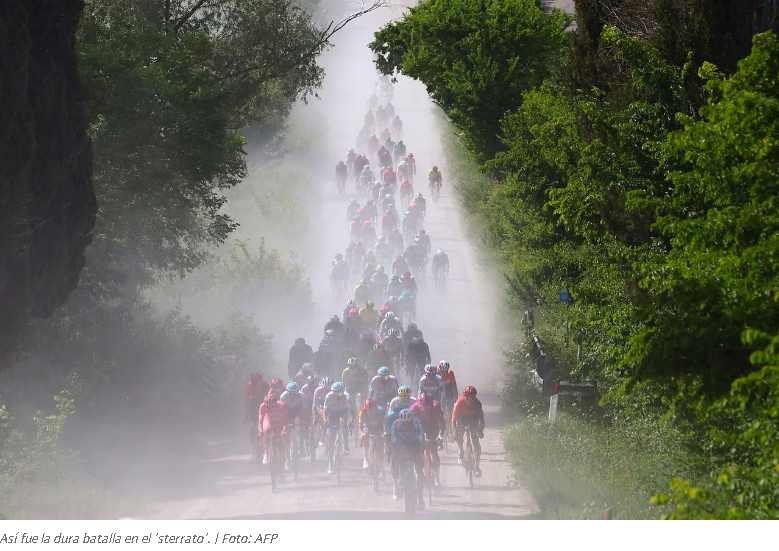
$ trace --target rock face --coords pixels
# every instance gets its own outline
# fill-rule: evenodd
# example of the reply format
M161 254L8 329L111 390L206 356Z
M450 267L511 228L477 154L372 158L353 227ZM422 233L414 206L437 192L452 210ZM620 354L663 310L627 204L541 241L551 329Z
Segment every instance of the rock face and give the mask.
M87 133L89 124L84 108L84 91L80 86L75 42L78 23L84 0L14 0L0 3L0 370L9 353L13 351L28 320L49 316L76 288L95 221L97 206L92 180L92 147Z

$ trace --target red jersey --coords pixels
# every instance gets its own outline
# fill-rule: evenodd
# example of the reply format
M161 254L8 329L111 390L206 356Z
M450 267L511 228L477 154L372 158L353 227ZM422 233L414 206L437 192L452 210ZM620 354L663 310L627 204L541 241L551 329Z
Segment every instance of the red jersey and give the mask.
M447 396L456 396L459 394L456 381L454 372L450 369L446 374L440 374L442 384L444 385L444 389Z
M283 402L279 401L273 407L263 402L260 406L259 411L259 422L260 426L263 431L274 429L281 431L285 428L288 423L288 415L286 406Z

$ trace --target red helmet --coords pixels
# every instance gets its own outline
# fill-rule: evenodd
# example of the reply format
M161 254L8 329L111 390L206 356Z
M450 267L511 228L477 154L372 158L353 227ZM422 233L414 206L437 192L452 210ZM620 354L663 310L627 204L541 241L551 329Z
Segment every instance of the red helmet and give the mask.
M366 409L371 410L375 410L377 407L377 401L372 398L368 398L370 399L366 399L365 404L364 403Z
M463 396L468 397L475 397L477 394L476 388L473 386L466 386L463 392Z
M419 396L419 401L424 405L432 405L433 403L433 395L427 392L422 392Z
M408 156L408 157L413 159L414 157L413 153L409 153Z
M280 378L275 378L271 380L270 384L271 390L278 387L283 386L283 383Z
M371 227L372 226L372 222L370 220L366 220L368 221L365 221L364 225L367 227Z
M420 229L419 234L422 235L426 235L426 230L424 229Z
M349 311L349 315L350 317L354 317L359 315L359 312L357 308L351 308Z
M398 261L399 262L403 260L403 257L401 255L397 255L395 259L395 261Z
M401 279L406 280L410 280L412 276L411 272L409 271L407 271L402 274Z
M407 179L405 179L402 184L404 186L408 186L406 185L410 186L411 185L409 180Z
M376 134L374 133L372 133L370 137L372 138L376 138Z
M268 394L265 398L264 400L265 404L270 405L274 405L277 403L278 399L273 390L271 389Z
M251 382L261 382L263 378L262 374L258 372L255 372L251 374L251 379L250 377Z

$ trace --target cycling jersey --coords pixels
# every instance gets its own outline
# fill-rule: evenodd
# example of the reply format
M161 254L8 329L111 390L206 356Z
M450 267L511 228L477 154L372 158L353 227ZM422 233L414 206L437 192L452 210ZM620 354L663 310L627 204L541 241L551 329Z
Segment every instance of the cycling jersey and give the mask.
M283 402L279 401L275 405L271 406L263 402L259 409L259 424L263 432L274 429L282 431L288 423L287 407Z
M384 432L385 414L384 409L380 406L373 410L372 411L363 406L359 413L358 425L360 430L362 430L367 427L371 434L380 434Z
M383 405L391 400L393 396L396 396L399 387L399 383L394 375L390 375L388 379L384 379L384 377L380 375L375 375L371 381L369 389L369 396L376 398L378 403Z
M396 405L400 402L402 402L401 396L395 396L391 401L389 407L390 411L394 411ZM414 404L416 403L416 399L410 396L409 395L408 401L402 403L406 404L406 408L411 409Z
M292 393L285 391L281 396L279 400L286 406L288 419L289 424L293 423L295 418L299 418L304 422L308 420L308 415L304 413L308 408L304 396L298 392Z
M443 385L440 376L436 375L433 380L429 380L427 375L426 375L419 380L419 393L426 392L433 395L434 400L440 400L443 389Z
M452 413L452 419L457 424L468 425L479 430L483 430L484 426L484 417L482 405L479 400L474 398L472 402L469 403L464 396L460 396L455 404Z
M424 429L420 420L414 417L409 421L404 422L397 418L392 424L391 427L390 437L393 444L408 444L424 442L425 438Z
M411 410L420 421L424 429L427 439L432 440L436 439L445 427L444 415L441 407L438 401L434 401L431 405L425 407L419 400L412 406Z
M441 379L447 398L450 398L457 395L458 393L456 380L454 372L451 369L445 374L440 375Z

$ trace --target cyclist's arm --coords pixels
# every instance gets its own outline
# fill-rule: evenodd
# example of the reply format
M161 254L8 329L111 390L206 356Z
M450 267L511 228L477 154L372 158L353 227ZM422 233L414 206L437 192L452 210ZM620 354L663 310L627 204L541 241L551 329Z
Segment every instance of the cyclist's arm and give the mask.
M364 426L365 426L366 420L366 413L364 409L359 410L358 427L361 432L362 431Z
M479 401L476 413L476 417L477 419L480 432L483 432L485 427L485 422L483 408L481 403Z

